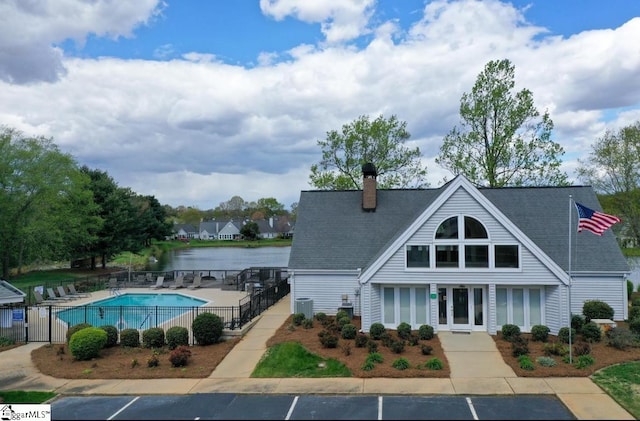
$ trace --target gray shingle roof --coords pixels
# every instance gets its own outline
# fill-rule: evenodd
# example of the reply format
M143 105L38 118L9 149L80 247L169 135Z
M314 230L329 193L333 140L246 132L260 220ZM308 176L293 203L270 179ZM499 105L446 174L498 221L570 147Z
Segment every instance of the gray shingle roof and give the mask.
M362 212L362 191L302 191L298 207L298 216L289 261L289 269L339 269L348 270L367 267L445 190L444 186L436 189L377 190L377 207L375 212ZM576 201L595 210L602 210L593 189L587 185L566 187L534 187L493 189L483 188L478 190L489 200L564 270L568 270L569 212L569 194ZM572 262L572 272L589 271L629 271L628 265L610 229L601 237L585 231L573 235L574 246L571 250L577 251ZM577 212L572 208L572 227L577 228Z

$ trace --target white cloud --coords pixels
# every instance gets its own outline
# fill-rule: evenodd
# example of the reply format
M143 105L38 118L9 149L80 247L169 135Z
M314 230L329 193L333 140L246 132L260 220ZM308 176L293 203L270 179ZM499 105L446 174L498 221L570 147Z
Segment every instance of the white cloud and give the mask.
M129 34L135 26L148 20L160 7L156 1L132 2L127 24L88 23L79 31L69 22L64 30L40 29L30 38L28 51L58 51L56 59L48 59L46 54L18 56L13 65L31 68L30 59L46 60L49 77L39 75L40 80L60 79L48 84L13 84L1 54L12 46L0 35L0 121L30 134L51 136L60 147L90 167L107 171L118 183L142 194L154 194L161 203L211 208L237 194L247 201L273 196L288 207L308 185L309 167L321 158L316 141L361 115L395 114L408 125L413 145L419 146L429 167L431 186L439 186L447 173L433 162L445 134L457 123L461 93L469 91L487 60L510 58L516 67L517 89L530 88L540 110L548 109L555 124L554 137L568 151L563 168L573 171L576 158L588 154L590 145L610 127L619 127L640 119L640 46L640 18L615 29L584 32L569 38L545 37L546 29L529 25L522 11L498 1L429 2L422 17L402 38L394 21L371 27L371 41L362 48L344 44L300 45L288 51L261 55L258 67L248 69L218 62L214 52L193 52L171 61L65 58L60 50L49 50L55 40L91 33ZM339 14L362 34L372 2L296 2L281 0L260 3L264 13L280 20L287 16L310 22L336 22ZM18 19L25 14L13 4L11 11ZM273 59L275 54L290 57L286 62ZM105 1L85 4L92 6L111 4Z

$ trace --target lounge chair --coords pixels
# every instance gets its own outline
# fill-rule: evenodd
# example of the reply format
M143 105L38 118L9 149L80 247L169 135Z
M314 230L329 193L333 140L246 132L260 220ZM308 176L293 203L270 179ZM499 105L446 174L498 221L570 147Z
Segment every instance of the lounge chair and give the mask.
M192 285L191 285L187 288L192 289L194 289L202 287L201 286L202 275L196 275L194 278Z
M60 297L57 295L52 287L48 287L46 290L48 295L48 299L51 300L55 300L59 302L65 301L69 301L70 299L71 298L66 298Z
M42 295L41 293L34 289L33 293L35 299L36 305L52 305L59 304L59 301L55 300L45 300Z
M109 290L111 294L119 295L119 287L117 278L110 278L109 281Z
M164 287L163 282L164 284L164 276L158 276L158 278L156 280L156 284L150 287L152 289L160 289Z
M184 277L183 275L179 275L176 279L173 285L170 286L170 289L174 289L183 288L184 286Z
M68 283L67 288L69 291L69 295L72 296L80 298L84 298L89 297L92 295L90 294L84 293L80 293L75 289L75 285L73 284L69 284Z
M72 300L77 298L79 297L72 296L69 294L67 294L64 288L65 287L61 285L57 287L58 295L59 297L69 299L67 300Z

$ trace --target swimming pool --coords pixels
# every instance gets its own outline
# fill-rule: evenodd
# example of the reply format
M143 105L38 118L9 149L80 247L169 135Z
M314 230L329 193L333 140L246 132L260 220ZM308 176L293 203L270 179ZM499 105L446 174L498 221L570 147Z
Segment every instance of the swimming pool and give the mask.
M180 294L140 293L126 293L76 307L63 310L57 313L58 319L71 326L81 323L88 323L93 326L112 325L119 329L133 328L142 330L158 326L166 321L182 315L204 305L207 301Z

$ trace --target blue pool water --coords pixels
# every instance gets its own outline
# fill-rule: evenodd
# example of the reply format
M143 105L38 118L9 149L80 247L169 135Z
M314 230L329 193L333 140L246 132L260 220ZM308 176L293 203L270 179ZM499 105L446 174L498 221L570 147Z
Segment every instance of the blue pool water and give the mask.
M57 313L58 319L71 326L81 323L88 323L93 326L112 325L121 330L126 328L145 329L158 326L166 321L181 315L205 304L207 301L179 294L166 294L150 293L130 294L129 293L115 296L76 307L63 310Z

